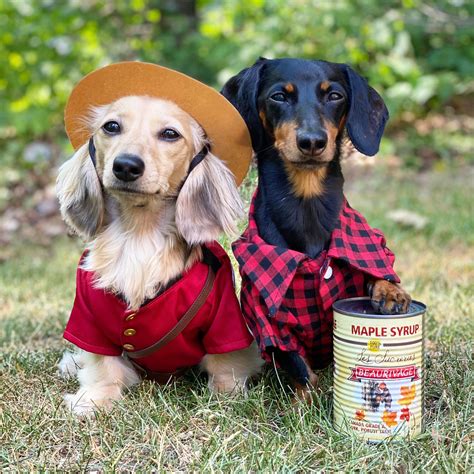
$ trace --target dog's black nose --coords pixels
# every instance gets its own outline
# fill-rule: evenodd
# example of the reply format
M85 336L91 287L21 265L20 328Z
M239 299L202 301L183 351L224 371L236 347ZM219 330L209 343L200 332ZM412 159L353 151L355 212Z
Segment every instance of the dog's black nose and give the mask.
M302 131L297 133L297 145L299 150L303 153L309 155L317 155L323 152L326 147L327 143L327 134L323 130L316 132L304 132Z
M115 158L113 165L113 173L118 179L122 181L129 182L134 181L144 174L145 165L141 158L135 155L129 154L122 154Z

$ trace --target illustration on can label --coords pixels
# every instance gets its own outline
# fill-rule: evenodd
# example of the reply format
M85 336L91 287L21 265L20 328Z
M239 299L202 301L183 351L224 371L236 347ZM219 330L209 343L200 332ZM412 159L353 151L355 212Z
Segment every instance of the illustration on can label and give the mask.
M371 303L365 297L339 301L334 307L334 420L337 428L349 430L370 441L379 441L395 435L404 436L420 434L422 427L423 323L424 305L419 304L422 310L401 317L365 314L360 307ZM344 314L338 311L338 306L346 310ZM348 308L355 308L353 315Z

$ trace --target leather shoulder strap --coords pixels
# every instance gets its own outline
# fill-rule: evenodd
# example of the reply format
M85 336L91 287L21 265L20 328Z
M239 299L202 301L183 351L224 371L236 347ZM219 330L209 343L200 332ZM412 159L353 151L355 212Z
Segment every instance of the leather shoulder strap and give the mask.
M206 281L201 291L196 299L187 311L172 329L154 344L144 349L130 352L126 352L127 358L136 359L146 357L159 350L178 336L187 326L193 319L206 301L212 289L215 278L215 274L211 266L209 266Z

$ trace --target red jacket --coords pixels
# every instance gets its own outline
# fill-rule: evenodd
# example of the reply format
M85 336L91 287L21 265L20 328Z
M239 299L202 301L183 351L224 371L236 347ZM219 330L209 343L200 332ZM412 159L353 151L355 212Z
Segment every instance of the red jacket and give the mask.
M254 217L254 203L258 192L257 188L250 209L248 227L240 239L233 243L233 251L238 261L242 278L241 301L243 314L258 343L263 356L267 361L272 362L271 353L274 347L286 351L295 351L308 359L314 368L323 367L330 363L332 358L332 304L338 299L366 295L366 277L400 282L393 269L394 255L386 246L383 234L378 230L370 227L364 217L345 202L341 211L339 220L331 236L329 247L314 259L302 253L268 244L260 237Z
M129 311L125 302L115 295L102 289L93 288L94 274L78 267L77 272L77 282L75 302L64 334L64 338L86 351L101 355L118 356L124 351L141 350L155 343L172 328L194 302L204 285L208 271L207 263L199 262L191 267L179 280L161 294L143 306L137 311ZM220 264L212 289L206 301L194 318L181 334L153 355L135 361L148 371L169 373L197 365L206 354L219 354L246 348L254 341L244 321L234 290L231 263L224 250L216 242L206 246L218 260Z

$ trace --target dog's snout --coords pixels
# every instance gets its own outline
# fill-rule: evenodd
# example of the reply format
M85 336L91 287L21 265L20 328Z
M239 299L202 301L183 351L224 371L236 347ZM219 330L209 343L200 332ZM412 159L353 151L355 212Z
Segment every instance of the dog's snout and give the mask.
M137 180L144 173L145 165L142 159L136 155L128 154L122 154L115 158L113 165L113 173L118 179L122 181L129 182Z
M326 132L322 130L315 132L301 131L297 133L297 145L299 150L303 153L307 155L317 155L323 152L326 147L328 138Z

